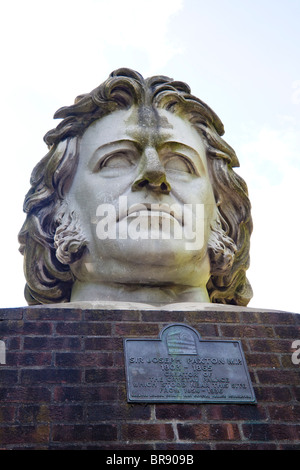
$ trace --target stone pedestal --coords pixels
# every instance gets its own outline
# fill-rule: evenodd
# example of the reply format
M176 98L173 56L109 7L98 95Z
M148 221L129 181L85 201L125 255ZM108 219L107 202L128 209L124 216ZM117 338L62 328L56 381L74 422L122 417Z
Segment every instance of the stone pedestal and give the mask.
M293 341L300 339L300 315L285 312L212 306L201 311L148 309L142 310L80 308L76 307L29 307L10 309L0 309L0 340L6 343L6 364L0 364L0 449L86 449L123 450L167 450L186 451L208 449L300 449L300 364L292 363ZM123 344L123 339L136 337L157 338L162 327L175 322L189 325L197 330L204 339L241 339L258 404L127 404Z

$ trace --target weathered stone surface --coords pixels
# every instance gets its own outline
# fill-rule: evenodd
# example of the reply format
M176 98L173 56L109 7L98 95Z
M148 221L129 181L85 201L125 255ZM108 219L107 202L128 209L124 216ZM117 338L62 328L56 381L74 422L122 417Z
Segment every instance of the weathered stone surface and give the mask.
M48 154L37 164L32 173L30 189L25 198L24 207L27 217L19 235L26 279L25 297L29 305L81 301L107 301L140 302L156 305L165 305L178 302L198 302L237 305L247 305L252 296L252 289L245 275L249 265L249 247L252 224L250 205L246 183L233 169L240 165L234 150L223 140L224 128L219 118L204 102L192 95L188 85L163 76L157 76L146 79L131 69L119 69L112 73L106 81L91 92L77 98L74 105L59 109L54 116L63 120L58 126L46 134L45 141L50 148Z

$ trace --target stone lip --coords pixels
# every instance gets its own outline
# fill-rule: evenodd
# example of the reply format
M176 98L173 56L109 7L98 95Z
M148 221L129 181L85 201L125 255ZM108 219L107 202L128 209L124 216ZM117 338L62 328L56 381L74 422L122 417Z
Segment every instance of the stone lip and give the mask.
M224 311L247 312L282 312L282 310L266 309L251 307L247 307L223 304L199 302L188 302L164 304L150 304L130 302L106 301L79 301L77 302L46 304L32 306L29 308L53 308L76 309L119 310L137 310L182 311ZM300 312L293 312L296 313L300 313ZM292 313L287 311L286 311L288 313Z

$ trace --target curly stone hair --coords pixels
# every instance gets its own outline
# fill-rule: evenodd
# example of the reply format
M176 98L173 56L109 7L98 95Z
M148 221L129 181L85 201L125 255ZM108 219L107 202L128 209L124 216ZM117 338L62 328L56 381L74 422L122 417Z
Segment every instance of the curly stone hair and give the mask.
M106 81L89 93L76 98L74 105L60 108L53 117L62 119L59 125L45 135L44 139L49 148L49 152L35 167L31 176L31 188L24 199L24 212L28 215L19 234L20 250L24 257L24 270L26 279L25 298L29 304L69 302L74 279L69 265L80 258L88 243L73 213L69 213L64 202L64 197L70 186L77 168L78 158L78 144L83 133L91 123L117 110L144 105L163 109L185 117L201 136L205 145L210 177L218 210L217 220L213 223L208 248L211 267L211 275L207 285L210 302L246 306L252 296L252 289L246 277L246 271L249 266L249 250L252 227L251 208L246 183L232 168L240 165L235 152L221 137L224 133L223 125L219 118L207 105L192 94L188 85L164 76L156 76L145 79L138 73L129 69L123 68L112 72Z

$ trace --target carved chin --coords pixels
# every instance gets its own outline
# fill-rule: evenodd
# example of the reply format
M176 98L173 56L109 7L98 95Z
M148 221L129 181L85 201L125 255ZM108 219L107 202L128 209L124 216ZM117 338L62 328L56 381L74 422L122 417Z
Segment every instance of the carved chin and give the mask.
M80 225L77 215L73 212L65 212L62 217L56 231L54 239L54 245L56 249L56 257L62 264L71 265L80 259L88 244L87 239ZM216 275L222 275L231 268L237 248L233 240L226 234L221 225L219 218L211 225L211 232L208 244L208 250L211 268L211 274Z

